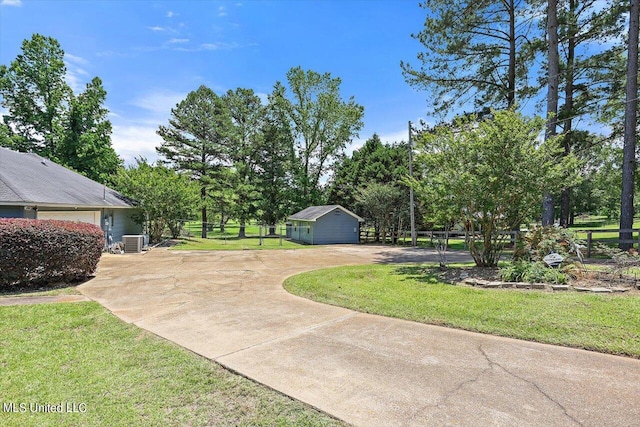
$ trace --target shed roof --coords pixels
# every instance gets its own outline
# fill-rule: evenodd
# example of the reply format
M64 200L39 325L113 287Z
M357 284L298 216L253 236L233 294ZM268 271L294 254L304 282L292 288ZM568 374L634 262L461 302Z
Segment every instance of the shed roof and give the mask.
M0 205L28 205L69 207L118 208L132 207L135 203L116 191L49 160L32 153L23 153L0 147Z
M360 217L340 205L324 205L322 206L311 206L288 217L289 220L298 220L314 222L321 217L328 214L336 209L342 210L342 211L358 220L360 222L365 221Z

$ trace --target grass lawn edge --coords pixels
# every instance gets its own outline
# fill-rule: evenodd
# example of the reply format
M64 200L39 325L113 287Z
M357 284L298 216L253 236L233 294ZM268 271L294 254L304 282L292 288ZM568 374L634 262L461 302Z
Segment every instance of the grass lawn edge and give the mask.
M511 328L493 324L487 325L472 318L464 313L459 319L460 313L449 314L437 311L442 307L434 307L435 312L425 313L420 311L407 314L403 307L403 301L393 301L389 304L376 303L374 298L364 295L365 291L352 293L353 289L347 289L339 270L365 269L364 280L358 278L357 285L364 286L372 278L366 278L367 272L380 268L406 267L410 264L362 265L334 267L314 270L289 276L283 282L282 286L290 294L317 302L369 314L377 315L426 324L515 339L640 359L640 320L635 320L635 325L621 331L616 331L617 327L610 324L612 313L598 313L602 318L603 324L594 326L588 310L582 310L580 317L576 319L573 325L563 317L561 322L550 321L554 313L558 313L558 306L551 304L543 305L542 313L534 312L516 322L516 326ZM507 300L531 299L552 302L559 300L568 300L572 305L591 304L600 307L599 301L610 299L617 302L627 300L632 302L630 306L637 309L627 314L632 318L634 313L640 313L640 298L616 295L592 295L580 293L552 293L534 290L494 289L481 289L441 283L430 283L442 287L458 298L466 293L471 296L480 295L502 299L505 295L515 297ZM328 269L332 271L325 276L331 277L331 282L340 282L330 286L325 279L325 286L318 283L323 281L317 279L312 290L302 288L300 280L315 276L325 275ZM613 331L621 335L610 341L597 336ZM509 316L499 317L492 322L514 323L514 318ZM420 264L421 267L434 268L437 264ZM553 331L559 327L568 337ZM534 330L538 326L544 329L543 334ZM580 312L573 307L571 313ZM624 334L628 334L630 338L625 339ZM377 288L373 293L380 293Z

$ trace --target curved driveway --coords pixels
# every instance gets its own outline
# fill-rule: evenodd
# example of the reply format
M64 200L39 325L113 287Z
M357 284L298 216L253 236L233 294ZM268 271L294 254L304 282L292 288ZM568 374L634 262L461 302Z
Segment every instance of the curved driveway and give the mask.
M640 426L640 360L502 338L370 315L313 302L289 294L280 286L285 278L293 274L327 266L365 263L435 261L437 254L424 250L352 246L336 246L300 250L191 252L156 249L146 253L126 256L104 255L96 277L79 288L83 294L101 303L119 317L215 361L235 371L356 425L369 426L495 425L500 426L603 426ZM463 253L450 260L467 259Z

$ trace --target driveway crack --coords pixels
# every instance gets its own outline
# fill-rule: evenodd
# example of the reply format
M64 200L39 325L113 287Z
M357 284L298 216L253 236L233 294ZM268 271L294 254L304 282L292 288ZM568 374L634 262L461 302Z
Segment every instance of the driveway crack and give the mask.
M547 399L554 404L560 408L565 415L569 419L579 426L583 426L583 424L569 413L566 407L559 402L542 389L537 383L526 378L520 376L512 372L499 363L492 360L480 344L478 349L490 365L490 367L496 366L502 370L509 375L532 386L541 394Z

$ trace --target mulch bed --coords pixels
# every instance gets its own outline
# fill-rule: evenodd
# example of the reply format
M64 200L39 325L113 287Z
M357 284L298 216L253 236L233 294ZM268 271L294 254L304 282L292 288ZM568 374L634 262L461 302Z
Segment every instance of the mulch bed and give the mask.
M617 295L629 295L640 296L640 291L637 286L640 286L640 280L636 277L632 275L623 275L615 274L609 271L603 271L583 270L578 272L578 277L569 277L568 284L570 289L581 288L592 288L627 289L623 292L616 292ZM439 279L444 282L454 284L460 284L465 278L480 279L490 281L500 281L499 272L499 268L485 267L475 267L451 267L438 273Z

